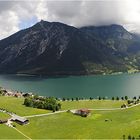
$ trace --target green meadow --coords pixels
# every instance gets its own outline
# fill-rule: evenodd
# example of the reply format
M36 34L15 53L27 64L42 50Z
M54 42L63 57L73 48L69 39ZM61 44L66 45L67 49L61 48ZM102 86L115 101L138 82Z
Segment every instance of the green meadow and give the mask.
M21 116L25 116L37 114L42 114L50 112L51 111L46 110L38 109L24 106L23 104L24 102L24 98L20 98L10 97L0 96L0 108L3 108L9 111L9 112L13 112Z
M109 100L81 100L79 101L65 101L59 102L62 104L62 108L61 110L76 109L87 108L91 109L89 108L93 109L106 108L116 108L120 107L123 103L126 103L126 101L121 101L123 100L118 101L114 100L115 101Z
M2 112L0 112L0 120L4 120L9 118L11 117L7 114Z
M25 137L12 128L9 127L4 124L0 124L0 139L25 139Z
M22 126L15 123L17 129L32 139L120 139L124 138L128 139L128 135L131 135L131 137L139 138L140 132L140 105L132 108L122 110L106 111L92 111L90 116L86 117L81 117L68 112L50 115L48 116L37 117L29 118L30 124ZM100 101L96 100L88 101L82 100L84 101L67 101L61 102L62 106L62 110L65 110L81 108L117 108L121 106L125 101L120 101L102 100ZM17 113L18 115L22 115L24 116L37 114L48 113L49 111L32 108L24 107L22 98L6 97L0 97L0 108L6 108L12 111ZM15 130L3 124L0 127L0 132L3 132L0 136L1 139L25 139L25 137Z
M138 138L140 134L140 107L135 107L133 108L124 110L110 111L92 111L92 115L86 118L71 114L72 113L64 113L41 117L30 118L30 124L25 126L21 126L17 125L17 128L33 139L63 139L93 139L122 139L124 134L127 139L128 135L135 136L133 137ZM109 121L104 121L107 119Z

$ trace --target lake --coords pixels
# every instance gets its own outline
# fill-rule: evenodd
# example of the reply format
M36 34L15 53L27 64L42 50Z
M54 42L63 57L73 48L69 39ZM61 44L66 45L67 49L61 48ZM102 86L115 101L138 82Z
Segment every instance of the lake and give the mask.
M49 96L60 97L60 98L65 97L81 97L86 98L93 97L95 98L99 96L106 97L111 98L109 97L115 96L119 96L119 97L127 95L127 96L131 97L140 95L140 73L135 73L137 74L130 74L110 75L105 75L87 76L83 76L53 77L41 77L25 75L0 75L0 86L4 87L8 89L16 90L24 92L31 92L35 93L39 95Z

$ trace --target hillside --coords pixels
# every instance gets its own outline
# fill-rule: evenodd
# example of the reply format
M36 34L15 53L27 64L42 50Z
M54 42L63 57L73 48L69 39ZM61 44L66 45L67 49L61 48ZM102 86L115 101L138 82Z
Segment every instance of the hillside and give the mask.
M97 27L91 26L87 27L77 28L58 22L53 22L41 21L31 27L20 31L7 38L0 41L0 73L13 73L11 74L20 73L50 75L70 75L93 74L97 74L117 72L126 72L130 70L140 69L140 38L138 35L130 33L121 26L119 25L114 25Z

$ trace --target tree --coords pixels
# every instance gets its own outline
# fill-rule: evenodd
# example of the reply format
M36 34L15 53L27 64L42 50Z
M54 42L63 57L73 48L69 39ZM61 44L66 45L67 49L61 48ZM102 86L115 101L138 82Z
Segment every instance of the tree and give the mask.
M138 98L135 96L132 98L135 100Z
M94 98L90 97L90 101L91 100Z
M25 105L29 107L33 107L33 100L30 98L25 98L24 102L24 106Z
M80 98L76 97L76 101L79 101L79 99Z
M0 91L0 95L2 95L3 94L1 90Z
M125 140L125 135L123 135L123 140Z
M119 100L119 97L117 95L116 100Z
M70 99L73 101L74 99L75 98Z
M124 100L124 97L121 97L122 100Z
M128 100L128 96L125 96L125 100Z
M38 95L34 95L34 99L38 100L37 99L40 97Z
M113 98L112 96L112 100L115 100L114 96Z
M128 135L128 140L131 140L131 135Z
M61 104L59 102L58 104L58 110L62 109L61 108Z
M128 102L126 103L131 104L131 101L129 100L126 101Z
M101 100L101 99L100 95L98 99Z
M52 111L55 112L56 110L56 106L54 104L52 107Z
M44 106L43 102L38 102L37 107L37 108L42 109L44 108Z

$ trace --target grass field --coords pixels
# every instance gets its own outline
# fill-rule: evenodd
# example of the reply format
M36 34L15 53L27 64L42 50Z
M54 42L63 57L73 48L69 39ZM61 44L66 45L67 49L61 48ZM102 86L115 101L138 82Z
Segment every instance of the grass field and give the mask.
M47 110L38 109L24 106L23 104L24 102L24 98L7 97L1 96L0 96L0 108L2 108L6 109L11 112L13 112L19 115L24 116L37 114L41 114L51 112Z
M56 114L48 116L40 117L29 118L30 124L23 126L16 124L16 128L32 139L88 139L96 139L100 138L109 139L118 139L123 138L123 135L125 135L127 140L128 135L135 136L136 139L140 134L140 106L136 106L138 107L130 108L125 110L107 111L92 111L91 116L85 118L68 113L64 113ZM20 98L8 97L0 97L0 108L4 108L10 111L15 112L19 115L25 116L37 114L48 113L49 111L33 108L29 108L22 105L24 99ZM102 101L94 100L92 101L69 101L61 102L62 106L62 110L74 109L81 108L116 108L121 106L125 101L116 101L106 100ZM0 139L21 139L25 138L25 137L12 128L5 125L0 125ZM106 119L110 121L105 122Z
M24 106L23 104L24 102L24 98L7 97L1 96L0 97L0 108L2 108L6 109L11 112L13 112L19 115L24 116L32 115L37 114L42 114L50 112L51 111L46 110L33 108ZM92 100L94 101L69 101L59 102L62 104L62 108L61 110L69 109L86 108L112 108L119 107L126 101L116 101L106 100L102 101L96 100Z
M0 124L0 139L25 139L25 137L23 136L15 130L14 129L9 127L4 124Z
M90 100L92 101L88 100L83 100L85 101L66 101L60 102L62 105L62 110L70 109L74 109L87 108L93 108L91 109L96 108L116 108L121 107L122 104L127 102L125 101L121 101L120 99L120 101L104 100Z
M91 116L85 118L71 114L72 113L64 113L52 115L51 116L41 117L31 118L30 120L30 124L25 126L19 126L18 124L17 128L33 139L43 139L47 138L52 139L82 139L82 138L87 139L115 139L119 139L123 138L123 135L125 135L127 139L128 135L135 136L135 138L139 136L140 132L140 105L139 107L135 107L130 109L125 110L109 111L93 111ZM109 119L109 121L105 123L105 119Z
M0 112L0 120L4 120L10 118L10 116L9 115L2 112Z

